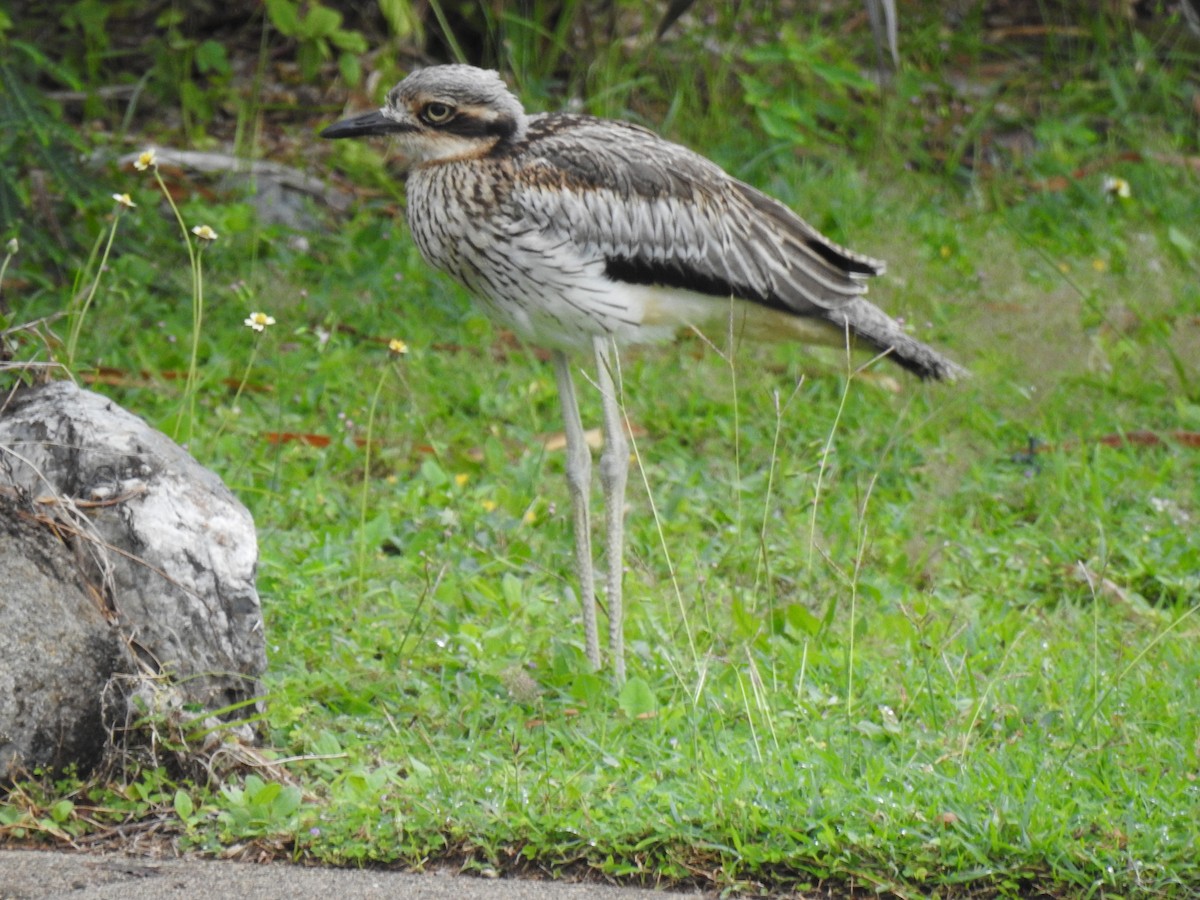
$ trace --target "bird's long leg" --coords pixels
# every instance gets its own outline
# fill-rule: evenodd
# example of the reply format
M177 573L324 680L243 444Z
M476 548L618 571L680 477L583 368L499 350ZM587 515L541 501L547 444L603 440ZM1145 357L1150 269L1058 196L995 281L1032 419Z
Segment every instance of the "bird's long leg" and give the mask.
M623 578L623 522L626 487L629 465L629 446L620 409L618 360L615 346L609 338L596 336L593 340L598 372L598 384L602 398L604 442L600 463L600 480L604 495L606 535L605 553L606 567L606 600L609 624L609 640L614 680L620 685L625 679L622 582Z
M575 547L575 569L579 584L583 616L587 657L594 670L599 670L602 664L599 644L596 613L594 564L592 559L589 510L591 467L591 454L584 434L568 358L562 350L554 350L553 359L563 415L566 441L566 475L572 510Z

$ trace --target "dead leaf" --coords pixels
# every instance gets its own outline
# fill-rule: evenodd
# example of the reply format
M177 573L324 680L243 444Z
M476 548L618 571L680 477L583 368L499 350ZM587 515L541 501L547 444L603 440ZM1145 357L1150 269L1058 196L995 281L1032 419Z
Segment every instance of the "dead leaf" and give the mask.
M542 436L539 440L544 449L550 452L558 452L566 449L566 433L561 431ZM603 431L599 428L593 428L585 431L584 435L586 444L593 450L600 450L603 446ZM624 430L627 435L635 439L645 438L649 433L646 429L638 425L625 421Z

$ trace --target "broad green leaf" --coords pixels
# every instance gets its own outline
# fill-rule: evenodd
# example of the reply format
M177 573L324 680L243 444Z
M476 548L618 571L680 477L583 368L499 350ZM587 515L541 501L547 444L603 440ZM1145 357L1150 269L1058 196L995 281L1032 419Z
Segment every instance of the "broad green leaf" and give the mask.
M298 35L300 27L297 4L291 0L266 0L266 7L269 19L278 31L285 36L294 37Z
M584 672L576 676L570 690L570 695L580 702L587 705L598 705L603 699L608 688L605 680L597 674L589 672Z
M641 677L635 677L628 680L621 690L617 703L628 718L633 719L653 712L657 709L656 699L648 684Z
M64 799L57 802L51 808L51 817L53 821L59 824L66 822L74 811L74 805L72 801Z
M340 27L342 19L341 14L327 7L314 4L302 24L302 36L307 39L314 39L327 38Z
M250 795L250 801L255 804L268 805L283 791L283 786L277 782L267 782Z
M343 79L348 85L353 86L357 85L361 80L361 76L362 72L359 57L354 53L341 53L338 58L339 70Z
M796 630L809 635L815 635L819 633L821 626L820 620L801 604L791 604L786 607L786 618L787 624Z
M195 810L193 801L188 793L181 790L177 790L174 796L173 805L178 817L185 822L191 818Z

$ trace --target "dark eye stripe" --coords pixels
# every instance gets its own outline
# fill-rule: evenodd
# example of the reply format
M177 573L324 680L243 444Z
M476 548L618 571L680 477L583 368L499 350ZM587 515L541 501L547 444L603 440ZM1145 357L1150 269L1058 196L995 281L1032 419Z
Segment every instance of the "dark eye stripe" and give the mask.
M510 118L503 117L487 120L464 113L448 121L444 121L436 127L443 131L467 138L484 137L493 137L506 138L512 136L516 130L516 121Z

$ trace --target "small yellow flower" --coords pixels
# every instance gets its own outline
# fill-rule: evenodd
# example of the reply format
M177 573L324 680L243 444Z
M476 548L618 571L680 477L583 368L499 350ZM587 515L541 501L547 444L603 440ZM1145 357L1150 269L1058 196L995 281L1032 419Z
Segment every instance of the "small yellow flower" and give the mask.
M941 257L944 259L949 258L952 254L951 248L947 245L942 245L939 252Z
M1097 272L1103 272L1107 270L1108 266L1106 261L1101 258L1097 258L1092 261L1092 268Z
M454 477L455 484L460 488L466 485L469 479L468 473L457 473Z
M408 345L402 340L394 338L389 341L388 348L391 353L398 355L404 355L408 353Z
M121 206L131 209L136 208L136 203L133 201L128 193L122 193L120 194L114 193L111 198Z
M1102 191L1110 200L1114 198L1127 199L1131 198L1131 188L1129 182L1122 178L1114 176L1105 176L1103 180Z
M145 171L151 168L157 168L157 163L156 152L152 147L142 152L136 159L133 166L139 171Z
M6 243L6 249L9 254L14 255L19 252L19 243L17 238L13 237Z
M274 317L262 312L253 312L244 320L244 324L257 332L263 332L266 327L273 325L276 321Z
M522 519L523 523L527 525L531 525L535 523L537 519L536 513L533 509L529 509L523 514Z
M193 234L197 236L200 240L207 242L211 242L216 240L218 236L216 232L208 225L198 225L191 229Z
M481 501L481 505L485 512L493 512L497 507L496 501L488 499Z

